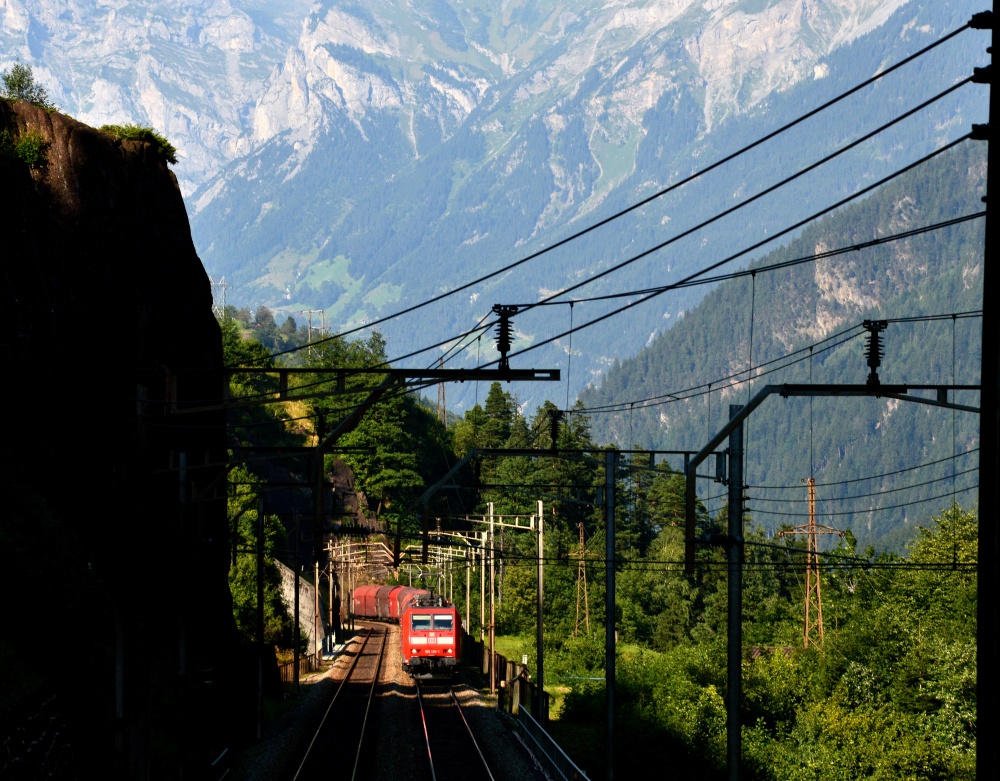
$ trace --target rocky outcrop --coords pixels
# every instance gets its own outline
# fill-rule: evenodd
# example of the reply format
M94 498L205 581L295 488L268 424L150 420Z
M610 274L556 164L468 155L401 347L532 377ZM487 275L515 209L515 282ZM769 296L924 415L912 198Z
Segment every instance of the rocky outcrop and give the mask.
M230 662L236 640L227 581L228 555L225 492L225 420L221 412L183 413L221 396L221 334L212 313L210 284L196 253L177 181L154 145L116 139L63 115L23 103L0 102L0 218L2 246L0 305L8 320L0 335L5 415L0 420L0 474L7 511L0 516L0 579L3 583L3 626L19 628L0 642L0 704L11 723L20 723L19 704L37 700L37 691L52 687L62 728L55 756L62 756L73 775L88 776L91 767L104 775L139 778L186 774L226 743L222 704L234 696L225 689L224 663ZM20 138L44 139L42 162L31 167L13 152ZM58 617L58 638L48 634L53 609Z

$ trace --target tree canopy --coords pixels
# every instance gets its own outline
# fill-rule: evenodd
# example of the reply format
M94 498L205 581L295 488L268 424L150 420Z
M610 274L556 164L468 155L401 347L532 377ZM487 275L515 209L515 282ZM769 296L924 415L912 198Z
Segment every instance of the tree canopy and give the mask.
M57 108L48 97L47 90L35 79L32 67L16 62L10 69L0 72L0 97L13 101L23 100L48 110L53 110Z

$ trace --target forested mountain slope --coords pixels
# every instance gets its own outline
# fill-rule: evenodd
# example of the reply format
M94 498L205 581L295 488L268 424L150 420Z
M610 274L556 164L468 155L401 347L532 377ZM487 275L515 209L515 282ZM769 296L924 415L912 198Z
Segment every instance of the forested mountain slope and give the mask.
M600 383L582 393L596 440L649 448L699 450L729 417L729 404L743 404L767 383L865 383L867 372L863 319L889 319L883 338L885 356L878 373L882 383L975 385L979 380L981 319L950 315L980 310L983 254L982 220L974 220L933 232L777 270L765 268L838 248L845 248L981 211L985 179L985 146L969 140L891 184L868 199L830 215L794 241L754 263L757 274L721 283L694 309L638 355L615 366ZM747 481L750 514L767 528L806 522L805 478L815 476L821 524L852 529L862 543L897 548L913 534L913 525L957 501L964 506L974 506L979 422L977 414L884 399L774 398L755 411L747 426ZM959 392L958 403L978 406L978 392ZM725 489L712 483L707 494L724 497ZM709 506L715 512L724 500L717 497Z

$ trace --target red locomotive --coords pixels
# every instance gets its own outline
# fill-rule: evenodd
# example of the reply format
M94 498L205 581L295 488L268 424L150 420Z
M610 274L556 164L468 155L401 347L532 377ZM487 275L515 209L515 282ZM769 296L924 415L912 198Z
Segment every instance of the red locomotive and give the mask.
M438 677L455 675L461 658L461 618L457 608L439 595L434 595L425 590L401 586L386 586L370 585L355 588L352 600L353 612L356 617L396 622L400 625L402 668L413 677Z

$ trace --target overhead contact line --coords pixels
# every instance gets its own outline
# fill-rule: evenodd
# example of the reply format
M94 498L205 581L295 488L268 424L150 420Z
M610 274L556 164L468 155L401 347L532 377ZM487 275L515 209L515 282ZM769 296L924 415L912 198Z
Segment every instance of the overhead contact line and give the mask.
M738 379L746 373L742 371L733 373L727 376L671 393L659 394L647 398L577 409L574 409L574 414L595 414L621 412L635 408L644 409L697 398L711 392L716 392L741 385L746 379ZM771 367L754 375L755 380L788 368L815 356L832 350L863 334L860 330L862 326L857 324L815 343L762 363L754 368ZM898 319L899 322L936 321L982 317L982 310L973 310L968 312ZM817 349L821 345L833 339L840 340ZM895 318L886 322L898 322Z

